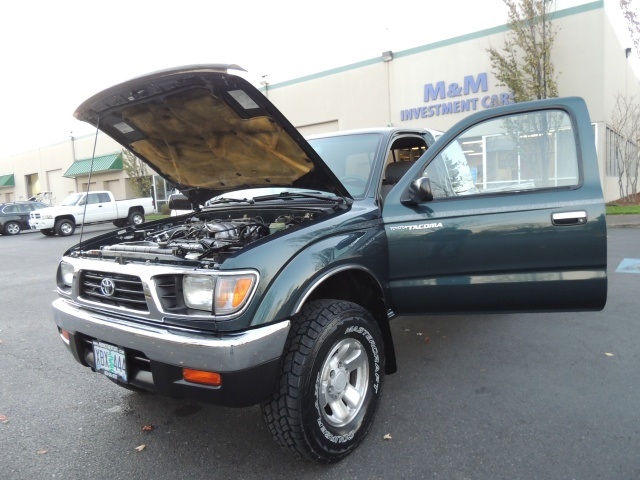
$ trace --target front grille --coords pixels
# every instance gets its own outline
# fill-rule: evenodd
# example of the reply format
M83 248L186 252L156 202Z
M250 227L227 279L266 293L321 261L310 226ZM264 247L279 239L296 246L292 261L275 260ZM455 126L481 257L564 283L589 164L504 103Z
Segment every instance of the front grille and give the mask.
M110 273L94 271L83 271L81 276L80 287L80 296L90 300L113 306L123 307L134 310L141 311L148 311L148 307L146 302L142 283L139 277L130 275Z
M158 295L163 310L169 312L175 311L184 308L184 303L182 300L182 277L174 275L163 275L155 277L155 284Z

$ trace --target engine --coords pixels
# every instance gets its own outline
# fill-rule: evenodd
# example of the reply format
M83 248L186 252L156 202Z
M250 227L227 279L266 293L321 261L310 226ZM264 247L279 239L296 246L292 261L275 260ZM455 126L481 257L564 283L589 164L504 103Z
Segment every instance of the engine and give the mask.
M176 256L189 256L193 258L204 258L221 251L233 251L241 248L271 233L268 225L258 219L219 221L206 221L190 223L150 236L148 240L156 244L162 249L171 249Z
M142 260L148 260L152 258L156 260L180 259L202 261L211 260L215 262L219 262L248 245L266 236L291 227L310 219L314 216L306 213L303 217L284 215L277 218L272 222L267 223L261 218L248 218L217 220L200 220L196 217L192 217L188 222L159 231L145 232L144 237L136 240L101 247L101 257L106 258L138 258Z

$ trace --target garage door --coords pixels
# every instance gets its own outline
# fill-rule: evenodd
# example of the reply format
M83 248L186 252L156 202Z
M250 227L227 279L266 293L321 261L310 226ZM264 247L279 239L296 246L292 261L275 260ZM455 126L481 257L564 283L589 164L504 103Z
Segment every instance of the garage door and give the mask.
M47 191L52 192L51 204L56 204L56 199L56 197L61 196L57 200L61 200L64 198L65 194L63 182L62 172L61 168L56 170L51 170L46 172L46 177L47 181L46 185Z

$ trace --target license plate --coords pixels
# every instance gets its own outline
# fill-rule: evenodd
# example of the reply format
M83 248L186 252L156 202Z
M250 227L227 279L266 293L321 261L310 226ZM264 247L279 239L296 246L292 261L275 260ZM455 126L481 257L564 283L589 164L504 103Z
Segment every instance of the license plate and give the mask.
M124 350L118 347L98 341L93 341L94 358L96 371L101 373L115 380L119 380L123 382L127 382L126 356Z

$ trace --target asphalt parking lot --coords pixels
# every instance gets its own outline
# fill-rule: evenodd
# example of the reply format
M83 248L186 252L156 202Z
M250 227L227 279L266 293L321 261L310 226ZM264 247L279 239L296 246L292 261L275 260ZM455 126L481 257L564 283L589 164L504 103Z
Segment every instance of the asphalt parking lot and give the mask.
M337 465L321 467L294 459L274 444L262 420L259 408L231 409L128 392L75 363L60 341L52 319L50 304L55 298L54 272L62 252L78 240L78 234L68 238L47 238L34 231L0 239L0 441L0 477L4 479L113 479L312 478L385 479L408 478L466 479L639 479L640 471L640 228L609 228L609 299L603 312L506 315L407 317L395 320L392 326L398 354L399 373L387 377L380 410L369 436L353 454ZM89 227L85 233L92 236L111 227Z

